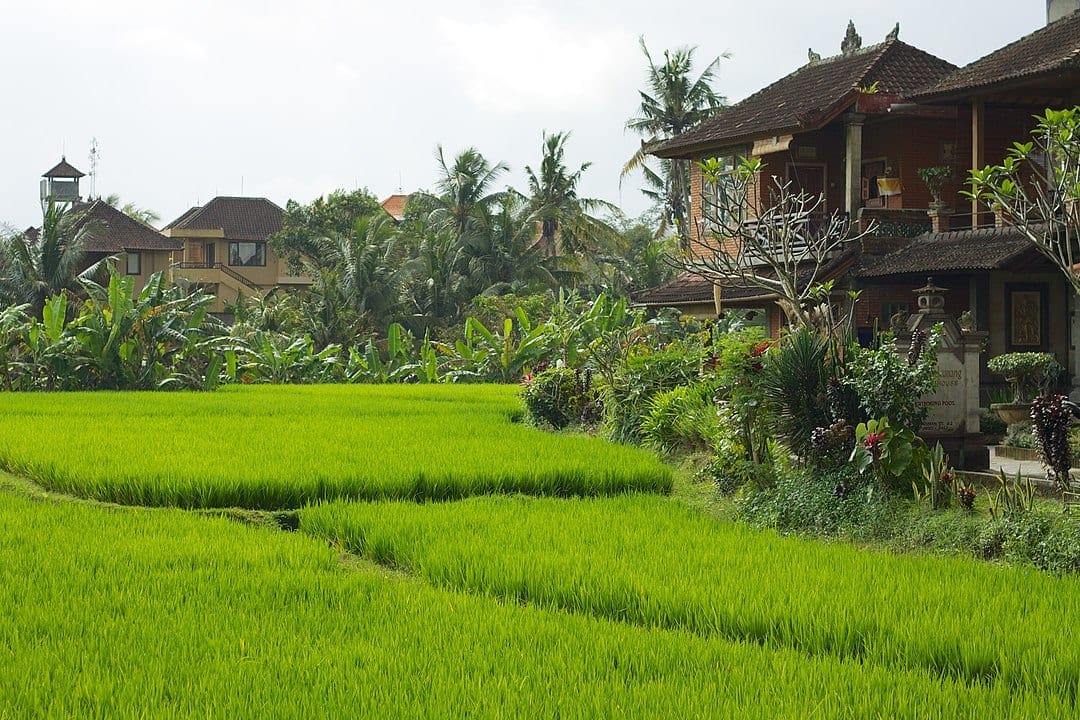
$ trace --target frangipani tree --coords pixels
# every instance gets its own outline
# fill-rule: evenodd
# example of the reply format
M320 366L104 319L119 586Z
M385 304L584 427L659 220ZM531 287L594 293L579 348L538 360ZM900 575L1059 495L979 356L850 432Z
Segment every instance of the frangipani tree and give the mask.
M1031 141L1014 144L1001 164L972 171L970 176L971 192L966 194L1001 212L1046 257L1060 269L1075 292L1080 295L1080 105L1071 109L1046 111L1040 116Z
M821 284L827 264L844 245L864 236L853 231L848 217L838 212L826 213L824 195L814 196L798 190L791 182L774 176L764 180L764 164L757 158L743 158L732 168L714 158L700 163L705 189L701 225L691 237L691 247L677 258L681 268L722 285L757 289L776 296L794 326L812 324L811 309L822 302Z

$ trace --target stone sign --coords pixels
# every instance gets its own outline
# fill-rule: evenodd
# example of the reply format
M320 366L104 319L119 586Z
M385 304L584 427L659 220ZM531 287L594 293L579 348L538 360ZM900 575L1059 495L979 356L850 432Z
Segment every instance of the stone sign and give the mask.
M990 463L988 449L979 431L979 360L986 333L963 330L956 319L944 312L944 289L935 286L930 278L927 285L915 291L919 309L909 320L904 331L896 336L896 352L906 355L912 335L921 329L928 333L936 325L942 325L942 337L937 352L939 379L937 389L919 400L919 405L928 409L927 417L918 434L930 443L941 442L955 467L963 469L986 469Z
M930 409L919 433L925 436L949 435L966 432L965 404L962 397L965 375L963 363L950 352L939 350L938 358L939 376L938 388L935 392L920 399L918 405Z

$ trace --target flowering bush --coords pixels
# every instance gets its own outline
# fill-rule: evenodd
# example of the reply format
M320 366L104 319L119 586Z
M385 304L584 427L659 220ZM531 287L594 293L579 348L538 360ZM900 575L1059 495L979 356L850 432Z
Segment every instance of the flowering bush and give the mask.
M881 333L878 348L856 348L847 363L847 373L842 381L856 391L862 408L870 418L888 417L893 425L917 431L925 419L928 409L917 404L920 398L936 389L938 377L937 356L936 352L942 330L940 324L925 334L915 333L907 358L902 357L894 350L894 336L890 333Z

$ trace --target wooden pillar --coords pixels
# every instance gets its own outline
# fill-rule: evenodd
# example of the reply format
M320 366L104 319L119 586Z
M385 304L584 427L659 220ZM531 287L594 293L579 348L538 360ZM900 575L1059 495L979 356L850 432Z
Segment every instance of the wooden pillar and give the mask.
M862 203L862 138L864 117L860 115L852 115L847 117L845 122L846 136L845 177L845 210L853 221Z
M980 171L985 165L985 99L977 96L972 103L972 154L971 169ZM971 199L972 227L975 227L978 223L979 204L977 200Z

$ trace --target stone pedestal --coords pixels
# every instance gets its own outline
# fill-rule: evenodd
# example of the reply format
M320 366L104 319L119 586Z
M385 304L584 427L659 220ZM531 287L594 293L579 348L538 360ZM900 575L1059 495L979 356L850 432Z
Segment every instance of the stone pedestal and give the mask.
M912 335L920 329L929 333L933 326L941 323L943 330L937 353L939 380L937 390L921 399L920 404L930 410L918 434L931 445L939 441L948 454L954 467L967 470L987 469L989 465L989 451L979 429L979 359L986 332L963 331L956 318L944 312L944 290L933 285L932 279L928 279L927 286L915 291L918 299L918 311L910 318L906 327L896 338L896 351L906 356Z
M937 233L942 233L950 231L951 221L951 212L943 208L941 209L932 209L928 211L932 227L932 232Z

